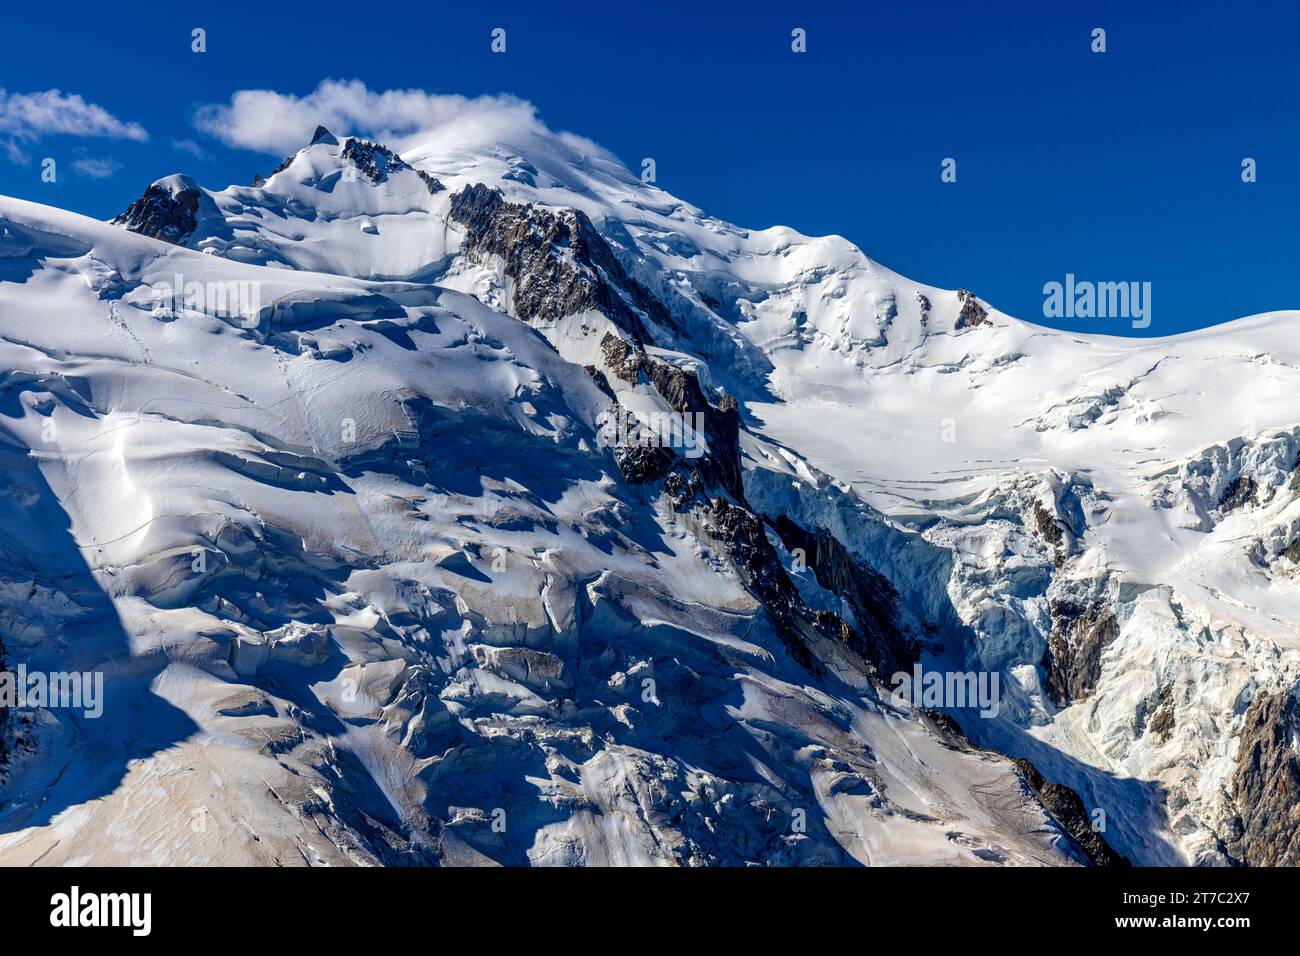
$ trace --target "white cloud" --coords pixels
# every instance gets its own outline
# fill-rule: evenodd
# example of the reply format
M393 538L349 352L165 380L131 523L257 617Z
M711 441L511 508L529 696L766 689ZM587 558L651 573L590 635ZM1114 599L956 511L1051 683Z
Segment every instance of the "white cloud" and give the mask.
M172 140L172 146L176 151L186 153L200 160L204 160L208 158L207 152L193 139L188 139Z
M122 164L111 156L102 158L84 158L76 160L72 163L73 171L84 177L95 179L101 179L110 177L123 168Z
M485 142L508 143L525 136L551 133L538 117L534 105L509 95L471 97L430 93L419 89L371 91L362 81L324 80L305 97L268 90L240 90L226 103L201 106L194 117L195 127L229 145L282 156L304 147L319 124L337 135L358 135L377 140L400 151L406 145L446 137L462 144ZM608 156L593 142L568 134L557 134L567 143L590 154Z
M10 93L0 88L0 145L12 161L25 161L22 145L36 142L45 136L57 134L148 141L148 134L139 124L122 121L100 106L88 102L77 94L66 94L56 89L33 93Z

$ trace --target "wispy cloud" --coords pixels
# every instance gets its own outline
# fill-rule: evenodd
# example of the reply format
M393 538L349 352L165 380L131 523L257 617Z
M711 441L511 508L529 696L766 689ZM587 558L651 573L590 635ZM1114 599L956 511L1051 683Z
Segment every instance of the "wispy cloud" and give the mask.
M362 135L398 148L418 137L422 142L444 134L460 143L483 142L509 142L525 134L550 133L538 117L535 107L525 100L505 95L474 97L432 93L418 89L372 91L362 81L325 80L304 97L265 89L237 91L227 103L202 105L193 117L196 128L228 145L282 156L305 145L318 124L339 135ZM606 155L597 145L572 134L557 134L589 154Z
M72 164L72 168L77 174L86 178L101 179L110 177L123 168L123 164L111 157L96 158L90 157L75 160Z
M37 142L47 135L66 135L148 141L148 134L140 124L121 120L99 105L88 102L78 94L66 94L56 89L32 93L12 93L0 88L0 146L12 162L26 162L24 146Z
M203 160L209 158L209 154L193 139L187 138L172 141L172 148L177 151L188 154L196 159Z

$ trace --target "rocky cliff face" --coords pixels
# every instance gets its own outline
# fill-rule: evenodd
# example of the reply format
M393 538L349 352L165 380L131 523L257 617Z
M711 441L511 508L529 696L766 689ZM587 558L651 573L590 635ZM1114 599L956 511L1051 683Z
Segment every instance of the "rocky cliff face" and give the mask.
M847 547L824 528L805 529L785 515L777 515L772 524L788 551L800 553L822 587L842 600L850 608L855 626L848 629L848 642L884 679L894 673L909 670L920 649L900 631L897 619L898 592L887 578L851 554Z
M958 330L973 328L983 325L988 324L988 312L972 292L962 289L957 294L961 307L954 327ZM928 312L928 307L924 310Z
M0 249L9 275L42 274L48 286L0 283L1 391L22 414L5 418L8 472L36 461L50 488L0 507L0 540L34 500L52 502L44 527L69 526L64 553L41 556L52 580L83 558L116 634L56 642L79 612L53 598L22 646L58 657L72 649L124 676L133 702L99 740L118 763L76 793L78 844L99 861L122 853L93 834L124 827L153 853L268 862L502 863L1277 862L1294 859L1290 693L1300 676L1291 602L1300 551L1300 431L1208 419L1203 397L1231 378L1272 426L1293 413L1293 333L1187 346L1116 344L1015 323L972 295L909 284L838 239L732 227L565 146L530 160L496 144L482 155L439 147L393 150L322 129L267 182L208 193L182 177L160 182L110 227L0 203ZM919 661L928 669L1001 677L998 716L962 722L959 704L925 713L891 699L882 679ZM159 278L193 270L200 282L255 281L273 321L246 330L187 301L161 316L152 307ZM124 813L160 789L178 807L211 799L193 780L228 780L218 812L250 825L203 838ZM82 728L66 716L50 724L22 784L34 795L77 765ZM6 858L68 862L71 842L0 811L0 828L23 829ZM702 454L638 437L666 413L702 421ZM57 300L69 323L39 322ZM144 236L211 252L197 257Z
M1015 762L1027 784L1080 848L1092 865L1106 867L1128 867L1132 864L1113 849L1095 827L1084 803L1077 793L1069 787L1047 781L1039 771L1027 760L1019 759Z
M702 423L709 451L695 465L708 485L722 489L736 501L744 501L745 495L741 475L742 469L738 444L741 421L734 399L724 394L715 404L706 396L697 376L691 371L651 358L640 345L607 333L601 341L601 356L606 371L627 385L635 387L643 381L661 397L671 411Z
M642 316L668 326L673 323L665 308L638 283L628 277L608 245L581 210L552 211L541 207L507 202L499 191L477 183L453 195L448 216L466 229L466 252L480 260L491 255L502 261L504 274L513 280L512 310L523 320L553 321L587 312L601 312L637 345L649 340Z
M1238 811L1229 831L1228 850L1239 862L1256 866L1300 866L1300 704L1292 694L1283 692L1257 694L1246 712L1239 739L1235 768L1231 777L1231 795Z
M344 141L341 152L341 159L355 168L373 184L387 182L391 173L405 170L414 172L424 184L430 195L435 195L446 188L436 178L421 170L416 170L403 161L400 156L383 146L366 140L350 137ZM318 129L318 137L313 143L321 141Z
M1052 625L1042 665L1046 673L1048 690L1054 702L1060 707L1084 699L1095 689L1101 668L1100 658L1105 647L1115 639L1119 630L1113 609L1103 599L1086 605L1059 599L1051 604Z
M177 245L183 244L195 233L202 194L196 183L188 177L173 177L153 184L113 222L139 234Z
M853 565L844 548L823 530L815 541L791 543L800 529L786 521L786 545L789 550L809 542L814 550L809 566L818 568L824 588L840 597L861 616L854 626L837 613L810 608L802 599L768 537L765 523L745 498L739 447L740 418L734 400L725 395L716 407L708 399L694 374L651 358L642 349L610 334L601 343L606 370L625 383L651 386L673 411L702 419L709 450L697 458L685 458L664 447L614 447L615 459L628 480L638 485L660 481L675 511L699 520L702 531L723 547L745 585L771 618L792 656L808 667L816 660L812 643L824 639L848 649L871 673L896 659L898 650L907 646L891 613L887 580Z

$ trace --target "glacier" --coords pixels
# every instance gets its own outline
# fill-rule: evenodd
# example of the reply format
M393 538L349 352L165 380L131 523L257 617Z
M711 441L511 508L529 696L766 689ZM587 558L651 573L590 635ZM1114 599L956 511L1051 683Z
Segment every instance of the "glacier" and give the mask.
M255 185L208 190L183 173L161 178L112 223L0 196L0 656L7 668L104 673L103 717L53 707L9 711L0 725L0 863L403 865L1220 865L1300 863L1293 783L1299 783L1300 422L1292 409L1300 365L1292 312L1257 316L1177 337L1127 340L1062 332L1008 317L970 291L934 289L890 272L842 238L735 227L675 198L574 138L531 129L491 139L463 132L387 146L323 129ZM1002 700L993 713L899 703L888 679L914 667L997 676ZM703 453L629 443L625 424L676 414L701 423Z

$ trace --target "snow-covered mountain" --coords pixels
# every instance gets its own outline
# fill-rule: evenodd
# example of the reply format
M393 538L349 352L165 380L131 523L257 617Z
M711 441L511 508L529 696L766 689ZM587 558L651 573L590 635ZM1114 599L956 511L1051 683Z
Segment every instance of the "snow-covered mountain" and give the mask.
M12 711L1 732L0 862L673 864L1047 864L1300 863L1296 597L1300 590L1300 418L1287 405L1300 382L1294 315L1265 315L1179 338L1129 341L1064 334L1005 317L973 294L920 286L877 265L844 239L734 227L674 198L573 139L529 130L505 141L441 136L393 149L319 128L308 144L256 184L209 191L184 174L158 180L112 224L7 198L0 209L0 640L7 669L104 674L103 716L59 706ZM994 707L898 697L894 673L993 679ZM687 423L668 443L637 440L665 420Z

